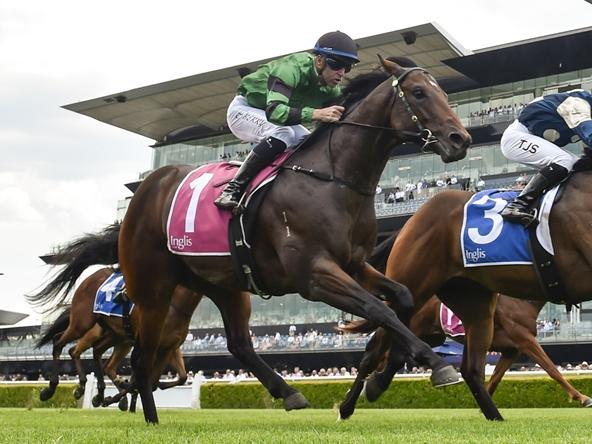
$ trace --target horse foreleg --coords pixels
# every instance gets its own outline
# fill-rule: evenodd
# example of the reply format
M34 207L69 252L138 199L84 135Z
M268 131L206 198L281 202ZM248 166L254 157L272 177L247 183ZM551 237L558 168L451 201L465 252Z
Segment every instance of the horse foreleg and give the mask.
M456 370L433 351L429 346L414 335L397 316L394 311L387 308L384 303L363 288L336 264L330 260L318 259L314 265L309 279L302 279L308 286L301 291L303 297L315 301L322 301L338 309L364 318L389 330L392 336L395 348L402 350L404 354L411 357L421 364L426 365L432 369L431 379L433 386L441 386L460 382L460 378ZM395 283L397 289L402 295L396 299L413 305L413 299L407 288L401 284Z
M490 395L485 388L484 379L484 374L487 352L490 346L493 335L493 316L484 319L465 324L465 348L461 368L461 372L463 377L481 410L485 417L489 420L504 420L497 408Z
M262 359L254 351L250 336L248 323L250 318L251 308L250 296L246 292L242 292L233 297L226 295L208 295L218 307L222 315L227 336L227 348L244 366L248 367L274 398L280 398L284 400L284 406L285 410L301 409L309 406L308 402L300 392L290 386Z
M170 300L171 291L168 298L163 298L165 303L160 303L157 305L150 305L141 307L140 316L139 335L135 346L137 348L138 356L136 364L133 369L135 377L135 383L141 399L146 423L158 424L158 416L153 395L153 384L156 377L155 368L156 352L158 348L165 314L167 313Z
M549 376L555 380L567 393L570 399L579 401L582 406L589 407L592 405L592 399L581 393L570 384L561 374L557 369L554 364L535 338L535 337L530 334L528 336L523 334L523 341L518 342L518 348L536 362L542 368L547 372Z
M386 331L380 328L367 343L364 354L360 363L358 373L355 380L339 408L339 419L348 419L354 412L356 404L364 388L364 384L367 377L372 371L376 369L383 358L387 348L390 344L390 339L385 341Z
M517 349L513 349L512 351L504 351L501 356L498 360L495 367L492 375L487 384L487 391L492 397L494 393L506 372L515 361L519 353Z
M414 304L413 297L403 285L388 278L366 262L361 271L354 277L364 289L375 295L381 295L386 297L392 307L395 311L398 317L405 325L409 325L414 309Z

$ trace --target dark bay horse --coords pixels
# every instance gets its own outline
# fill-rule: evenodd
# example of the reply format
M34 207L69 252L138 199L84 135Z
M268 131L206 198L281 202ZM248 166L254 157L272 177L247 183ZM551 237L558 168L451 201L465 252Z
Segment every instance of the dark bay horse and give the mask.
M261 286L271 295L299 293L308 300L324 302L336 308L370 320L390 330L392 340L409 355L434 369L432 383L440 385L458 381L456 372L405 327L412 309L412 298L406 288L386 278L364 262L375 242L376 230L373 194L392 147L404 142L423 140L424 148L438 153L445 162L463 159L470 142L469 135L447 103L447 97L433 77L421 68L405 69L394 63L382 60L382 69L358 76L344 90L344 105L347 111L341 123L322 125L288 161L302 169L283 169L268 192L257 216L255 232L251 245L256 267L260 272ZM122 225L119 240L119 258L129 294L140 312L139 339L139 358L136 365L137 385L142 401L146 421L156 423L158 419L151 388L154 377L154 361L163 328L164 317L174 289L179 284L217 298L227 330L230 348L243 357L251 370L275 398L283 398L286 410L306 407L308 403L300 393L290 387L261 360L242 353L249 341L248 326L235 302L245 288L229 257L174 256L167 250L166 229L168 212L177 186L194 167L190 166L167 166L157 170L144 180L133 197ZM402 320L384 306L376 295L389 293Z
M388 256L385 275L409 287L414 298L417 311L435 294L463 320L468 340L463 357L461 371L485 417L494 420L503 419L484 385L485 355L492 341L494 330L494 316L498 292L517 298L547 302L546 297L539 283L533 265L511 265L464 268L460 241L460 234L465 204L473 194L461 191L445 191L435 196L423 205L407 222L398 235ZM592 234L587 227L592 205L587 195L592 189L592 159L587 155L573 167L579 171L572 175L564 186L563 193L552 209L549 219L550 230L555 252L555 260L563 281L565 302L575 304L592 298L592 282L588 278L592 273ZM365 378L380 362L390 343L390 339L380 340L378 336L368 349L360 365L360 378ZM405 360L405 351L391 347L384 374L376 373L366 383L375 384L377 378L390 379ZM341 414L346 418L354 410L346 401ZM361 387L357 384L351 392L353 396Z
M70 306L65 309L37 342L38 348L49 343L53 344L53 356L52 371L48 387L41 391L40 398L44 401L52 397L59 383L59 360L63 347L70 342L79 340L69 351L79 375L79 384L74 393L77 399L83 395L87 378L80 356L83 352L92 347L97 375L98 394L93 397L92 403L96 407L120 401L120 409L125 410L127 389L121 378L117 377L117 368L133 346L134 330L139 321L137 314L133 309L130 315L130 331L127 330L123 318L93 312L95 299L98 289L115 270L111 267L105 267L96 271L83 280L74 293ZM157 388L164 389L184 384L188 378L180 348L187 335L192 315L202 297L194 292L182 287L175 289L165 321L166 334L160 342L157 363L160 375L167 366L173 369L178 375L174 381L157 382ZM49 297L54 293L57 298L56 302L59 306L68 292L59 295L61 289L76 281L76 276L60 273L35 296L29 296L30 301ZM121 393L112 398L104 398L104 373L110 378ZM109 347L114 347L113 353L103 368L101 357Z
M521 354L525 354L549 374L566 392L571 400L576 400L584 407L592 407L592 399L576 390L564 377L537 341L536 337L537 331L536 324L537 316L545 304L543 301L522 300L499 294L494 314L494 332L489 350L502 353L487 384L487 391L492 396L506 372ZM446 334L443 329L440 317L440 309L442 302L434 295L411 317L410 328L412 332L433 347L441 345L445 342ZM366 386L366 396L369 401L375 401L388 387L393 379L388 379L384 373L373 374L372 382ZM348 411L355 405L354 390L342 407L344 411ZM465 335L453 336L453 340L463 344L472 339ZM352 332L356 331L356 325L354 324L341 330ZM472 335L479 333L472 329Z

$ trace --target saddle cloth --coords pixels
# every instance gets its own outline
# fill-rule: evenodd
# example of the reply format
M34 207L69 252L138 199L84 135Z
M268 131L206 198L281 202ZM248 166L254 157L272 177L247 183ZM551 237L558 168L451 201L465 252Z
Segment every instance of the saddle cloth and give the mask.
M94 309L94 313L102 314L108 316L112 316L123 317L123 305L121 301L114 301L114 297L123 290L125 285L122 273L120 272L114 272L103 282L97 291L95 298ZM130 313L133 308L133 304L131 304Z
M465 331L462 322L458 316L443 303L440 303L440 321L442 329L446 336L452 337L465 335Z
M231 210L221 209L215 206L214 201L221 193L227 182L235 176L237 165L225 162L204 165L192 171L185 177L176 190L168 217L167 228L167 245L170 252L181 255L204 256L225 256L230 255L228 228L232 214ZM272 164L265 168L251 181L245 203L249 201L248 196L254 194L264 185L274 180L281 166L294 151L288 150L277 157Z
M460 235L462 253L465 267L504 265L532 264L533 260L529 247L529 236L528 229L520 224L508 222L499 214L507 204L511 200L517 195L518 191L490 190L484 190L475 194L465 205L463 223ZM548 222L550 213L558 187L556 187L545 194L541 202L538 214L539 223L536 229L537 238L540 243L551 255L553 251Z

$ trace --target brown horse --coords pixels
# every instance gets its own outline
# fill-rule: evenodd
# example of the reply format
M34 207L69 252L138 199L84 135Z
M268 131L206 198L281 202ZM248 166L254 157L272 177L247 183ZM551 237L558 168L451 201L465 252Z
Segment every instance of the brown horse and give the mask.
M487 385L487 391L492 396L506 372L521 354L525 354L547 372L566 392L571 400L576 400L584 407L591 407L592 399L576 390L562 375L540 345L536 339L536 318L546 302L542 301L522 300L499 294L494 315L494 331L490 351L500 352L501 356L496 364L494 371ZM440 309L442 302L434 295L412 317L410 324L411 331L434 348L445 343L446 335L442 327L440 316ZM366 386L366 396L369 401L375 401L388 387L393 379L387 379L386 373L376 373L373 378L373 383ZM452 336L452 339L463 344L471 340L464 335ZM345 331L355 331L355 325L350 328L344 328ZM346 402L355 404L353 397ZM349 405L344 405L343 409L349 409Z
M532 265L511 265L464 268L460 241L460 234L465 204L472 197L471 193L459 191L445 191L433 197L413 215L401 230L388 256L385 275L407 286L413 295L417 311L435 294L462 319L468 339L462 361L461 372L482 411L487 419L503 419L484 385L485 355L492 341L494 330L494 316L498 292L522 299L545 301L546 296L540 285ZM575 165L576 172L564 185L563 193L552 209L549 222L555 253L555 260L564 284L565 302L573 304L591 299L592 283L587 278L592 272L592 235L587 228L588 215L592 209L587 196L592 187L591 158L586 156ZM389 332L381 332L372 340L360 365L360 381L364 379L378 365L390 345ZM385 380L391 378L405 360L405 351L391 347L384 375ZM348 417L353 411L353 407L345 400L341 416ZM354 397L361 387L357 380L350 394ZM375 384L377 380L372 376L366 384Z
M110 266L96 271L82 281L74 293L70 306L63 311L37 342L38 347L53 342L53 363L49 386L40 393L40 398L44 401L52 397L58 385L59 360L63 347L70 342L79 340L69 351L79 375L79 384L73 393L77 399L83 395L87 378L80 356L86 350L93 346L93 356L97 373L97 395L93 397L92 403L96 407L120 401L120 409L127 409L126 386L117 375L117 368L133 346L134 328L138 323L138 316L133 309L130 315L130 332L126 328L122 317L93 313L95 295L100 287L114 271ZM169 365L178 375L175 380L157 383L157 388L164 389L184 384L188 378L180 348L187 334L191 317L202 296L179 286L175 291L165 321L168 334L163 339L160 344L157 362L161 373ZM39 294L47 297L47 289L59 290L71 282L64 279L64 274L59 274ZM119 394L112 398L104 398L104 374L107 374L119 390ZM114 347L113 353L103 368L101 357L109 347Z
M257 216L251 247L262 288L272 295L299 293L308 300L324 302L336 308L365 318L391 331L393 341L409 355L434 369L432 382L437 386L458 381L456 372L404 326L412 310L412 298L406 288L387 279L364 262L375 243L376 234L373 194L392 147L406 141L424 139L424 148L437 152L446 163L463 158L470 143L469 135L447 103L447 97L433 77L421 68L404 69L392 62L382 61L383 70L364 74L354 79L344 91L344 106L348 111L339 125L322 125L289 160L295 167L283 169L268 192ZM157 170L144 180L133 197L122 225L119 240L119 256L128 291L140 314L139 339L139 357L135 370L146 421L156 423L158 419L151 390L154 373L155 354L162 334L164 317L174 289L179 284L216 298L227 329L230 349L248 360L246 364L275 398L283 398L286 410L306 407L308 403L301 394L289 386L256 355L243 351L250 346L246 317L236 302L245 288L229 257L178 256L167 251L166 230L168 212L177 187L194 167L188 166L167 166ZM389 293L403 322L392 311L386 310L376 295Z

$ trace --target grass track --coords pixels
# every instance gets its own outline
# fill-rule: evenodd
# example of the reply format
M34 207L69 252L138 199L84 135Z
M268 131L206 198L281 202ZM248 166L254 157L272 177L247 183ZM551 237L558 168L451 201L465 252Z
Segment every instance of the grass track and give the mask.
M160 426L145 425L141 412L134 415L111 410L0 409L0 442L21 443L197 443L323 443L456 443L563 443L592 442L588 433L592 409L507 409L502 411L506 422L489 422L475 409L405 409L389 410L359 409L349 421L336 422L337 410L309 410L290 412L275 410L160 410Z

